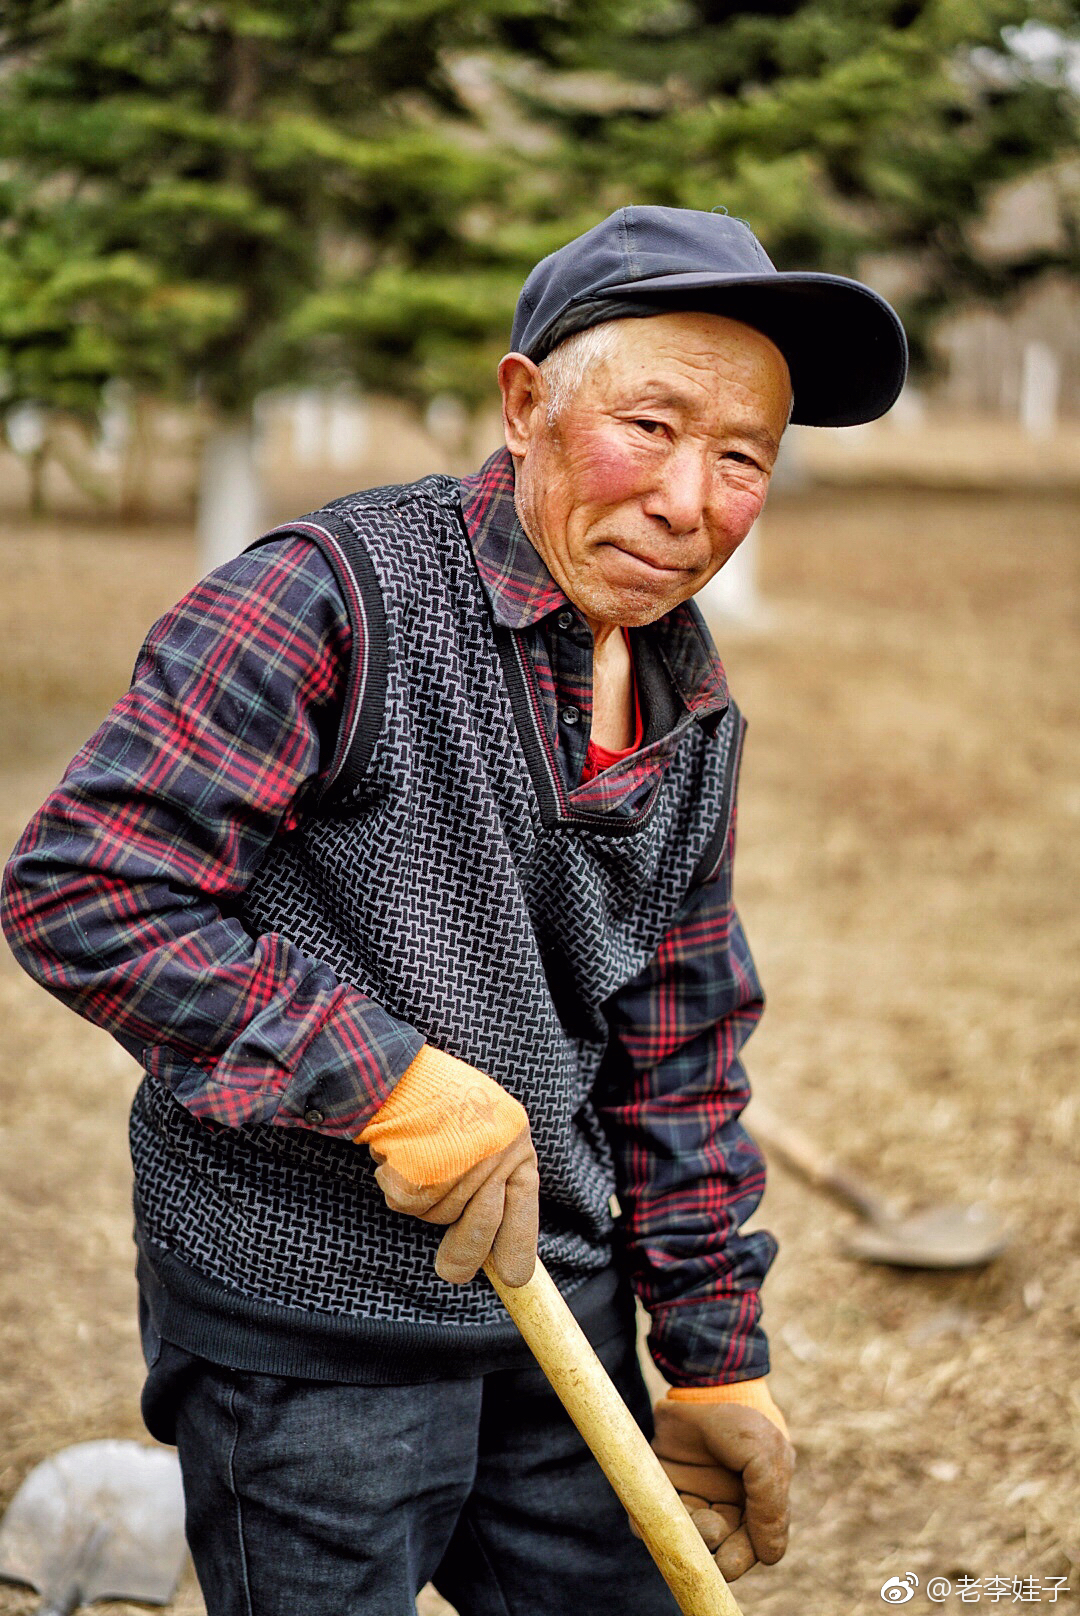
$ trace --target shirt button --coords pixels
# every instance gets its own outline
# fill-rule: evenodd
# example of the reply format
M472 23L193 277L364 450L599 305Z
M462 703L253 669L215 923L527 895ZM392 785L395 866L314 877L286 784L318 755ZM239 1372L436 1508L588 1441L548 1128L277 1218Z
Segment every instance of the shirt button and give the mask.
M316 1107L309 1107L304 1114L304 1119L307 1124L314 1126L319 1125L325 1121L325 1115L323 1111Z
M558 613L557 620L557 624L560 629L565 631L570 629L573 625L574 621L573 613L567 609L563 609Z
M577 725L581 716L578 708L572 705L564 708L561 715L563 721L567 726L572 727Z

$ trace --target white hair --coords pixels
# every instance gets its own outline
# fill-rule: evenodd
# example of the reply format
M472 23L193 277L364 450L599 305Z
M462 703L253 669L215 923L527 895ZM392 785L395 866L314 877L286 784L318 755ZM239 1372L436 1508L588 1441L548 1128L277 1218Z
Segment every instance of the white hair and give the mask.
M604 322L573 334L557 345L539 366L547 391L547 424L551 426L577 393L589 369L595 365L605 363L611 356L617 343L618 335L611 322Z

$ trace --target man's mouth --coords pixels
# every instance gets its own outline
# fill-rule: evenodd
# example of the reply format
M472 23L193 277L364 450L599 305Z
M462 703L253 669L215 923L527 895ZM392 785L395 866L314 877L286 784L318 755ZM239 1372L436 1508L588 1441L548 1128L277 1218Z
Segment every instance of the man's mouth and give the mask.
M633 551L624 546L608 541L606 548L610 550L621 564L626 564L628 571L640 571L642 576L670 580L680 576L686 576L692 569L681 566L674 566L667 560Z

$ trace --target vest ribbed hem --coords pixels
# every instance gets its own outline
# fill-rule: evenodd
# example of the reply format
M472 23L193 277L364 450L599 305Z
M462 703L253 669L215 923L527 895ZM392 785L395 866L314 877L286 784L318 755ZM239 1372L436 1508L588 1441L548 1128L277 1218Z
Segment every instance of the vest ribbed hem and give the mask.
M150 1243L136 1230L138 1250L137 1277L154 1328L163 1339L196 1356L236 1370L347 1384L388 1385L470 1378L503 1369L518 1370L535 1362L512 1321L489 1326L434 1326L317 1312L272 1304L231 1289ZM613 1263L566 1294L567 1304L594 1348L625 1329L634 1307L628 1285L621 1285Z

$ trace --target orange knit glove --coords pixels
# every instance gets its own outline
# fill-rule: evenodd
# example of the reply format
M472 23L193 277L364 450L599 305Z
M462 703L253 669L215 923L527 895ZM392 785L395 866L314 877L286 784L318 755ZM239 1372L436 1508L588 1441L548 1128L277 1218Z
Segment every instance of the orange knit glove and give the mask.
M735 1580L756 1563L775 1564L786 1550L789 1521L789 1491L795 1457L784 1420L763 1379L724 1386L701 1388L673 1388L655 1408L656 1431L653 1446L727 1581Z
M674 1387L668 1389L667 1400L700 1404L713 1403L737 1404L755 1409L763 1414L775 1424L785 1437L790 1439L788 1427L783 1414L774 1401L765 1378L720 1385L678 1388Z
M482 1071L425 1044L382 1106L356 1138L368 1146L377 1165L376 1178L390 1208L448 1227L434 1262L438 1275L452 1284L472 1280L489 1253L502 1280L519 1287L531 1277L535 1263L538 1227L538 1171L526 1112L517 1100Z

